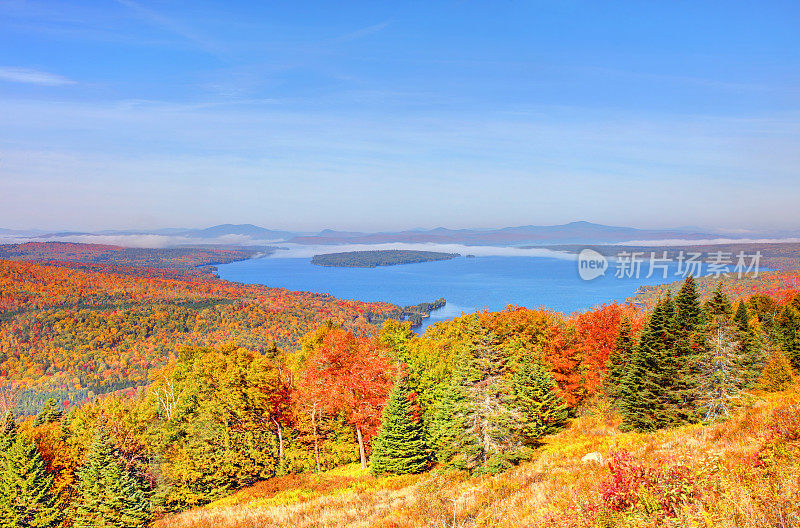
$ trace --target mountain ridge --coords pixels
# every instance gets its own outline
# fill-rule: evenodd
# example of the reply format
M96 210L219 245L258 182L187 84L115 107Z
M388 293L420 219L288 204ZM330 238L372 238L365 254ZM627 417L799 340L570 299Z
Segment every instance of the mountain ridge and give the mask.
M49 231L0 229L0 235L5 235L12 243L14 239L79 241L75 237L106 237L96 242L126 245L126 237L141 237L161 237L162 246L173 247L200 242L215 244L281 242L302 245L364 245L397 243L420 244L446 244L498 246L549 245L568 244L611 244L636 241L728 239L733 240L757 237L772 237L783 238L799 235L797 231L729 233L707 231L694 227L656 229L606 225L580 220L563 224L510 226L494 228L461 228L455 229L439 226L429 229L417 228L394 231L371 232L338 230L327 228L315 233L271 229L253 224L221 224L203 228L164 228L149 230Z

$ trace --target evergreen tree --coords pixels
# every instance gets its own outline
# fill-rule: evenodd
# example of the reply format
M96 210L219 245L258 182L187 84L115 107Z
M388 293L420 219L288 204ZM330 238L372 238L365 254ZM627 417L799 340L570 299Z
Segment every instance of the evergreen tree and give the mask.
M465 444L478 450L471 452L472 458L464 458L467 466L483 473L498 473L509 469L513 464L530 455L530 450L524 447L519 433L521 426L521 416L515 406L513 391L504 375L509 359L509 352L500 342L495 333L480 324L478 318L474 318L470 330L472 338L469 348L472 369L475 373L474 381L466 387L466 393L471 404L465 417L468 429L464 432L472 437Z
M750 325L749 321L750 317L747 305L744 301L740 301L737 306L737 308L734 316L734 320L737 326L739 332L746 333L750 331Z
M620 409L623 416L623 427L639 431L650 431L673 424L675 420L671 394L669 394L666 377L674 372L668 357L666 333L670 326L669 317L672 311L670 304L665 300L660 300L655 307L637 345L620 390Z
M480 323L478 317L472 317L467 326L469 343L464 349L450 380L436 399L430 431L431 445L435 450L438 460L448 466L480 472L496 473L529 456L531 451L524 446L519 432L521 427L521 415L515 406L513 390L505 375L510 352L501 346L495 334Z
M530 450L524 446L519 432L521 427L521 415L515 405L513 389L506 376L510 353L489 328L481 324L479 317L473 315L467 322L466 332L469 339L450 381L437 399L431 427L431 445L436 451L437 459L449 466L481 472L496 473L509 468L515 463L530 456Z
M525 356L514 376L513 385L517 406L522 416L521 434L525 444L530 446L537 445L541 437L556 432L562 428L566 421L568 413L568 408L556 391L557 385L551 373L538 361L533 360L530 356Z
M670 355L674 358L675 366L675 377L669 380L669 390L674 394L677 423L692 423L697 421L697 402L699 395L699 385L700 381L697 375L697 369L699 361L703 354L702 323L702 313L699 296L694 278L690 275L684 281L675 299L674 340L674 348Z
M757 294L750 297L748 301L748 309L749 313L756 316L764 333L764 338L769 344L770 350L773 342L780 342L780 331L776 320L781 312L781 308L773 298L766 295Z
M701 323L701 309L700 298L697 289L696 282L691 274L684 281L678 293L675 298L676 312L676 328L679 330L696 330Z
M96 436L84 467L80 470L78 486L79 500L75 508L74 523L75 528L131 528L145 526L151 518L149 511L149 501L143 487L138 480L123 468L107 431L101 427Z
M787 304L783 309L779 317L780 340L781 346L787 358L794 369L800 370L800 315L795 308L791 304Z
M381 426L375 439L372 444L373 450L370 462L370 469L373 474L377 475L389 473L398 474L421 473L429 467L430 460L425 441L425 431L420 417L414 415L406 378L400 376L384 409Z
M458 365L449 382L436 402L433 418L430 430L431 444L438 462L463 469L477 465L480 456L481 448L475 436L470 434L471 420L474 413L474 407L466 389L477 380L477 373L469 364L468 358L464 358Z
M34 420L34 426L44 425L56 422L60 420L62 416L62 412L58 407L54 399L51 398L46 400L45 404Z
M616 340L614 349L612 351L607 362L607 372L604 382L605 391L611 401L615 403L618 401L621 395L621 386L624 380L628 365L633 354L635 343L632 335L630 322L628 318L623 316L620 325L619 333Z
M729 321L728 324L720 325L711 331L707 337L707 344L705 352L699 365L700 392L699 405L702 415L702 419L707 422L712 422L730 417L729 403L741 390L744 383L741 376L740 359L741 350L737 338L737 328Z
M660 336L663 346L667 350L672 350L675 344L676 326L676 304L669 289L667 291L663 302L662 329Z
M730 301L722 288L722 281L719 281L710 299L705 303L704 308L708 317L712 318L720 315L728 317L732 315L733 311Z
M17 428L16 427L16 422L12 411L8 411L5 416L2 426L2 430L0 430L0 464L2 464L3 457L4 457L11 447L16 439Z
M50 491L53 479L35 443L24 436L17 434L13 427L6 438L4 429L4 441L12 440L11 446L5 452L0 469L0 528L17 528L26 527L37 528L54 527L60 524L60 512Z
M763 351L764 347L761 346L754 330L750 324L750 315L747 305L744 301L740 301L735 312L734 319L739 347L739 374L741 378L743 388L747 388L753 386L757 381L759 376L763 370L766 361L766 357Z
M661 367L654 371L656 383L661 387L660 394L666 412L667 422L662 426L673 426L692 421L697 390L697 381L693 370L696 364L695 353L680 354L677 340L678 336L676 316L677 312L676 303L668 289L664 302L661 329L656 334L660 341L659 352L658 356L661 362Z

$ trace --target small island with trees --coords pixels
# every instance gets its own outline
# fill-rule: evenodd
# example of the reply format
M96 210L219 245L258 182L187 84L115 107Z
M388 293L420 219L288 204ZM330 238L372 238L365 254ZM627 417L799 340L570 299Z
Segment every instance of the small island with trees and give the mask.
M371 251L355 251L315 255L310 262L316 265L334 267L372 267L449 260L460 256L460 254L428 251L404 250L375 250Z
M432 302L423 302L416 305L401 307L391 310L376 313L366 312L365 315L369 323L381 326L386 321L390 319L395 319L401 321L411 321L411 328L416 328L422 325L423 319L430 317L431 312L443 308L446 304L446 298L440 298Z

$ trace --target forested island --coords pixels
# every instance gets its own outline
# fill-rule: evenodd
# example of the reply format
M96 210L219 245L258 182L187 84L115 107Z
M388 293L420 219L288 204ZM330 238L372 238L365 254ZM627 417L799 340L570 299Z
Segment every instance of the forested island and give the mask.
M446 305L446 298L440 298L432 302L423 302L412 306L399 307L394 310L379 312L373 312L369 313L367 318L369 323L379 325L390 319L395 319L401 321L411 321L411 328L416 328L422 325L423 319L430 317L431 311L440 309Z
M315 255L310 263L317 265L335 267L372 267L449 260L460 256L460 254L428 251L404 250L376 250L372 251L355 251Z

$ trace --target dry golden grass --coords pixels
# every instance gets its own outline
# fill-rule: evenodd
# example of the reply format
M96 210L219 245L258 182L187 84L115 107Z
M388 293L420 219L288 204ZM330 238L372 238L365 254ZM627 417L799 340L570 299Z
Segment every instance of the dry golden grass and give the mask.
M800 411L796 392L745 399L734 418L726 422L707 426L691 426L645 434L619 432L619 419L609 408L597 405L561 433L548 439L535 460L497 476L470 477L464 474L442 474L435 472L419 476L375 478L353 465L318 475L287 476L264 482L208 506L156 521L155 528L248 528L289 527L306 528L349 527L353 528L470 527L520 528L546 526L686 526L730 528L800 528L800 438L781 443L758 456L766 462L753 465L754 455L765 443L765 434L776 424L792 420ZM702 488L702 496L683 501L672 516L635 509L623 512L612 512L602 508L601 490L611 475L607 464L581 463L581 457L590 452L600 452L605 459L624 449L645 467L686 466ZM799 419L785 427L798 427Z

